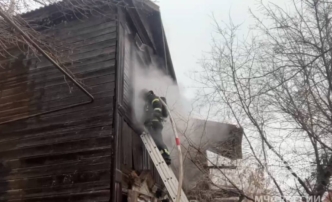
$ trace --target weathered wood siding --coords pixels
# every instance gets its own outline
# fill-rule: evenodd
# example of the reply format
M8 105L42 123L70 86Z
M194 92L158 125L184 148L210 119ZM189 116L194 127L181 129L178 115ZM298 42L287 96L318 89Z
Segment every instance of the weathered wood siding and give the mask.
M60 111L46 115L6 124L0 124L0 201L50 201L54 202L65 201L110 201L110 184L113 111L113 106L115 83L116 21L115 17L103 17L93 16L88 19L80 20L72 20L71 22L58 24L49 33L62 41L71 50L62 53L66 68L70 70L77 79L82 82L87 89L96 98L94 103ZM0 69L0 123L11 119L42 112L83 102L89 99L61 73L44 58L28 58L22 55L15 60L1 62L7 65L5 69Z
M136 43L136 39L138 36L137 30L130 17L127 12L125 12L123 18L120 18L119 33L121 33L121 38L118 43L122 44L120 51L122 56L119 62L119 68L122 73L120 84L120 88L122 92L119 99L119 106L123 111L120 122L121 131L120 131L118 140L119 150L118 159L120 159L117 169L124 171L135 170L138 174L139 172L149 170L160 187L163 187L160 177L155 168L144 146L140 137L125 121L129 119L134 122L135 122L133 114L133 104L135 71L139 68L146 69L149 65L149 60L150 56L148 52L140 50Z

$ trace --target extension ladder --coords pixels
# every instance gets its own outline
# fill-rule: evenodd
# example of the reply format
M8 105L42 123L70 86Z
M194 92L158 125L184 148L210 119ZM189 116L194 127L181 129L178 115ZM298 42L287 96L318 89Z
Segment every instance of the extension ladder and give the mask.
M175 202L177 196L178 188L178 181L170 167L166 164L160 152L150 134L143 132L141 136L141 138L159 174L165 186L172 201ZM180 202L189 202L183 190L181 190L181 195Z

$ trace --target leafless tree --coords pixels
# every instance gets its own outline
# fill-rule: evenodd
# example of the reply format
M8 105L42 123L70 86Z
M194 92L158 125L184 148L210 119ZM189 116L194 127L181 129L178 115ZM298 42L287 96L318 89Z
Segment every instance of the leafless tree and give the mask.
M176 122L181 141L185 179L184 180L184 188L189 198L197 200L201 202L210 202L218 200L226 200L224 199L235 200L254 201L257 194L271 195L274 193L270 186L268 181L264 175L260 166L252 160L252 154L245 154L245 159L235 160L241 157L241 152L235 152L241 145L239 139L243 133L243 129L230 124L226 124L202 119L195 119L192 115L193 110L189 114L181 113L179 107L175 107L171 109ZM172 164L173 170L177 173L178 156L175 144L171 144L168 139L167 143L170 148L172 156ZM170 127L166 123L164 133L164 138L172 136ZM221 154L227 156L226 158L216 154ZM212 153L207 151L215 152L211 157Z
M266 4L260 1L260 13L251 13L256 23L246 37L241 37L240 25L235 25L230 19L230 23L220 23L215 19L216 31L214 36L212 50L200 61L204 71L196 73L194 78L200 83L200 93L197 97L201 100L209 100L215 107L216 112L235 121L245 129L245 136L250 150L257 162L266 172L278 191L281 198L293 195L320 197L329 189L332 172L332 121L332 37L331 33L332 1L308 0L293 1L290 7L284 9L272 3Z

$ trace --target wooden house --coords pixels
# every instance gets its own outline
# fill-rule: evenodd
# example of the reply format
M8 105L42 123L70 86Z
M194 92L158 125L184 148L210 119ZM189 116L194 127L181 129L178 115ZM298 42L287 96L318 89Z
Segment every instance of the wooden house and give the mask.
M24 14L20 16L33 28L46 39L46 44L37 43L51 57L55 57L46 47L50 45L57 51L55 62L65 69L65 73L61 71L47 58L34 48L36 54L32 55L25 46L19 47L9 47L7 57L0 57L0 83L0 201L51 202L90 202L94 201L103 202L110 201L114 202L137 201L139 197L147 201L153 201L163 188L162 182L141 142L138 129L136 129L131 116L132 84L132 63L145 67L153 60L158 62L162 71L176 81L174 70L158 6L147 0L108 1L104 0L65 0ZM20 34L13 28L13 34ZM81 86L74 84L79 82Z

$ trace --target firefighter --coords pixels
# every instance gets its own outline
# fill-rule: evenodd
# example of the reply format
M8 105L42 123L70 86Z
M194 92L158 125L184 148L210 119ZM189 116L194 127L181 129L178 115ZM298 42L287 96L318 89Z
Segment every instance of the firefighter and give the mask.
M155 95L153 91L149 91L145 89L141 93L141 98L145 101L144 114L144 124L145 126L148 130L154 140L164 159L167 165L170 165L171 161L170 154L166 146L163 141L162 134L163 125L162 123L167 116L167 114L166 110L161 101L159 97Z

